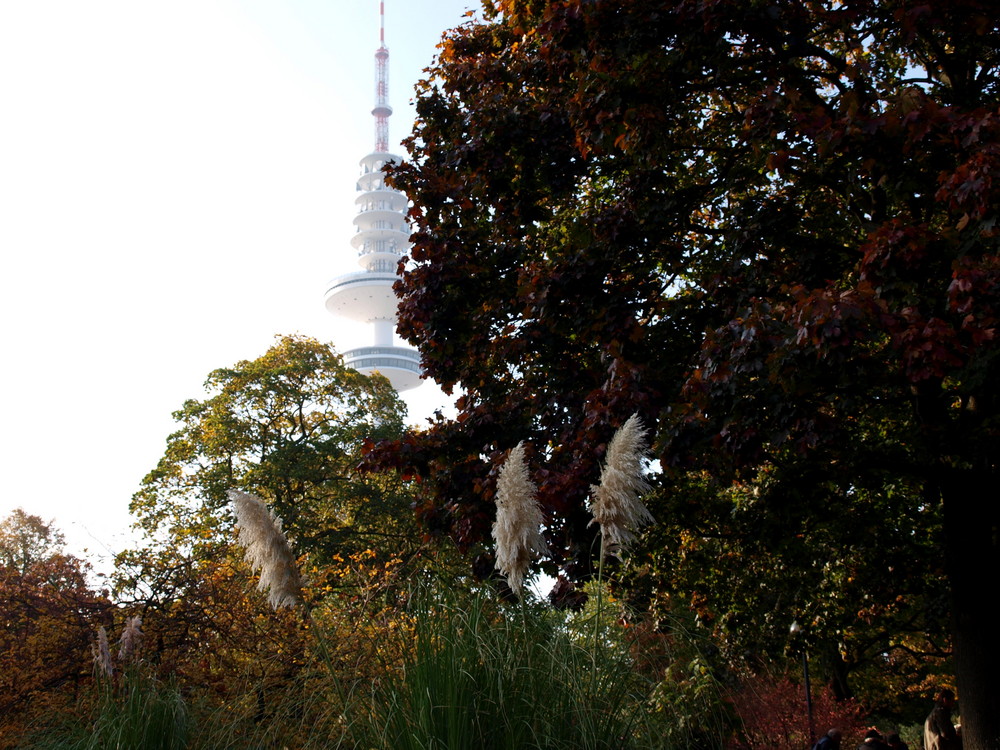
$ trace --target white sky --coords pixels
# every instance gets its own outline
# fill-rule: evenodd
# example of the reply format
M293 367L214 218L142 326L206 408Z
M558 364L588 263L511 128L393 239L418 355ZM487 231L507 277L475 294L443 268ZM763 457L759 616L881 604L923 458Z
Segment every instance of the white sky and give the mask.
M0 518L18 507L56 522L76 549L107 570L107 555L126 546L129 498L163 452L166 437L175 427L170 415L188 398L201 398L208 372L264 353L277 334L298 332L336 343L340 349L371 344L370 331L327 314L322 297L330 277L357 269L350 244L358 159L373 148L373 54L378 42L378 0L51 0L10 2L0 2L0 311L5 350L0 369L3 425L0 429ZM386 0L386 41L390 51L390 142L397 143L410 131L412 85L431 60L442 31L459 24L477 0ZM412 421L449 401L430 383L408 394Z

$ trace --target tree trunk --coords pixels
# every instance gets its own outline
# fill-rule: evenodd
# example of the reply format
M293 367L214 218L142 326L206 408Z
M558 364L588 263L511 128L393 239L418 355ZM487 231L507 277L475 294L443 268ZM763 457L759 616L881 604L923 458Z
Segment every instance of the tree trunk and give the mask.
M997 540L998 502L995 497L997 486L991 471L960 470L952 472L941 488L944 511L945 559L951 592L952 624L955 665L964 750L1000 750L1000 639L996 627L994 586L1000 574Z
M825 660L830 675L829 686L836 700L841 701L855 698L854 693L849 681L850 668L841 655L839 648L834 643L826 647Z

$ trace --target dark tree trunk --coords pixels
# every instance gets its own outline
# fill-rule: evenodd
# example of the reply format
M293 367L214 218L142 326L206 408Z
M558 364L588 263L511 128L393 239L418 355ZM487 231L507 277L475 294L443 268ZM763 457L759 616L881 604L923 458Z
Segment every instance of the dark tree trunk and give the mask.
M997 540L998 501L994 496L998 489L992 472L967 470L951 472L941 489L944 506L944 523L946 567L950 584L955 663L964 750L1000 750L1000 638L996 626L995 586L1000 574Z
M854 698L853 689L849 681L850 667L844 659L836 645L831 645L826 650L826 664L829 671L829 686L836 700L840 701Z
M987 394L966 399L956 418L953 405L941 383L925 382L917 393L916 413L923 426L926 445L937 453L938 458L933 477L943 505L944 559L950 597L954 658L964 750L1000 750L1000 638L997 634L994 598L995 585L1000 573L1000 549L998 545L998 521L1000 514L994 440L987 425L996 419L995 403Z

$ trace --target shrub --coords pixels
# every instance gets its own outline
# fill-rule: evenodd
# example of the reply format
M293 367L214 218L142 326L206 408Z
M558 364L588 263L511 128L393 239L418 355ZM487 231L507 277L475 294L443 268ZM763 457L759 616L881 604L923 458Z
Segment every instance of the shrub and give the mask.
M739 688L731 692L729 696L742 725L741 737L732 747L752 750L779 747L810 747L809 730L804 688L786 676L778 677L764 673L750 676L742 680ZM839 728L844 735L843 747L851 746L854 737L860 742L867 727L866 714L854 700L837 701L828 687L813 687L812 694L814 741L832 728Z

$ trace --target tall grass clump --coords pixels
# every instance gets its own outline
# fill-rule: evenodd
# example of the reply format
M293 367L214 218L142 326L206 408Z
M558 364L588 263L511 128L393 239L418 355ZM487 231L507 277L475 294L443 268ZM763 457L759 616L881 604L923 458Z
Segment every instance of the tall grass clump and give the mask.
M349 730L357 746L407 750L473 750L509 750L529 748L588 750L621 750L671 747L659 722L664 719L649 707L656 681L639 671L618 626L610 622L601 630L608 642L594 660L589 622L522 601L514 612L490 594L475 592L464 594L433 588L416 593L411 613L413 630L404 636L411 642L395 674L373 688L364 707L356 708Z
M124 668L117 679L103 672L103 665L95 669L97 697L89 712L89 721L70 720L29 734L22 747L34 750L181 750L187 747L190 731L189 712L180 691L172 681L162 682L140 666L131 665Z
M648 489L643 473L647 434L637 415L632 415L610 441L600 483L592 488L591 512L602 533L598 579L590 587L590 604L583 612L567 614L528 603L521 588L532 561L549 553L540 531L544 519L525 460L524 443L513 448L498 475L494 532L497 566L520 601L508 607L493 592L457 591L449 586L424 588L412 598L411 623L398 669L372 691L369 704L354 713L349 731L357 746L411 750L509 750L524 748L591 750L644 750L648 748L721 748L727 721L711 721L721 704L710 674L699 672L699 680L677 679L678 669L664 668L670 657L653 666L643 663L635 639L628 637L620 606L611 611L603 575L606 555L620 556L638 530L653 520L640 498ZM685 698L699 712L696 722L663 711L667 698Z
M122 750L134 748L145 750L181 750L188 746L191 724L188 708L174 681L160 681L142 659L141 646L143 638L141 617L135 616L126 620L119 641L116 668L106 629L102 626L98 629L93 647L93 691L83 694L77 711L28 735L22 747L35 749L82 750Z
M276 741L297 735L296 747L327 746L401 750L632 750L722 747L721 739L690 731L679 718L662 711L666 698L690 693L685 683L664 682L670 673L645 663L620 607L611 607L601 574L591 587L591 603L583 612L565 613L532 602L522 589L533 560L548 554L541 530L544 519L524 458L525 446L520 443L509 455L498 476L496 521L493 527L498 567L518 600L508 603L493 589L486 591L469 582L442 581L428 574L422 585L396 597L388 627L379 628L370 652L378 663L369 681L359 677L354 659L338 647L336 618L327 617L326 608L302 607L314 644L315 666L325 665L332 691L317 672L301 706L288 705L288 721L319 719L306 734L294 728L273 732L251 731L244 718L230 725L243 742L235 745L217 736L214 747L255 747L269 733ZM639 499L646 487L642 472L646 436L638 417L631 418L611 442L600 486L594 487L592 511L602 530L601 570L606 553L619 554L640 527L652 519ZM302 605L301 586L290 545L281 530L281 523L259 498L234 491L229 494L236 509L241 543L274 608ZM306 702L324 692L336 708L328 713Z
M284 685L268 685L252 674L234 675L233 695L223 702L192 699L191 710L197 721L190 737L189 750L268 750L286 748L301 750L321 750L338 747L342 735L341 704L336 690L331 684L330 675L310 669L290 679Z

